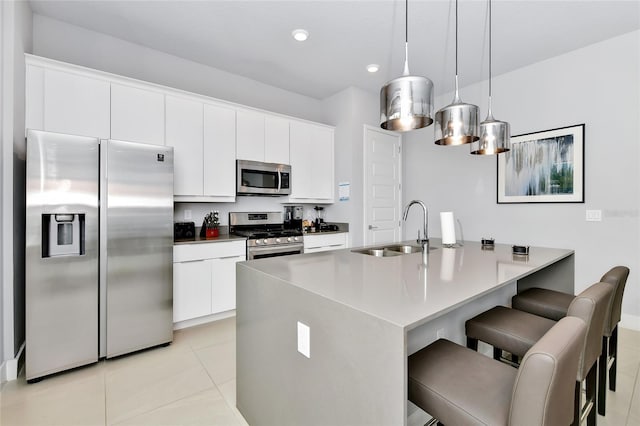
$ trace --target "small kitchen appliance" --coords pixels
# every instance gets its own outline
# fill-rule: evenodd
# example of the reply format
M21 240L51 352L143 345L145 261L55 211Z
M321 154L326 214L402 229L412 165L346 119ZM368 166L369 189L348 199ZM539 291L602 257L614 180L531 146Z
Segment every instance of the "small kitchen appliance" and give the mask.
M283 217L283 213L279 212L229 212L229 234L240 236L247 238L247 260L297 254L301 254L304 252L302 229L285 229Z
M174 225L174 241L184 241L195 240L195 222L175 222Z
M294 206L284 206L284 225L285 229L293 229L302 230L303 212L304 211L303 206L298 205Z

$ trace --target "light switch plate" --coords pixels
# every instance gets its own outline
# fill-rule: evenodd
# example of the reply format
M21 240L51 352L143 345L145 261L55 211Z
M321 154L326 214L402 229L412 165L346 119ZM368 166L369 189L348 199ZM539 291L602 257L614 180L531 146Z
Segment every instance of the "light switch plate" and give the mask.
M586 210L586 221L602 221L602 211L600 210Z
M297 350L302 354L308 358L310 358L310 327L303 323L297 321Z

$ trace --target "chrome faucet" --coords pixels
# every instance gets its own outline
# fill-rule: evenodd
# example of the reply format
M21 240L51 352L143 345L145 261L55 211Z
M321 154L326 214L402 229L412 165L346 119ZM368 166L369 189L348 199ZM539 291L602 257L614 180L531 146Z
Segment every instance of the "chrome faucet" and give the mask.
M424 221L423 236L424 237L420 238L420 232L418 229L418 235L417 242L422 246L423 252L428 251L429 242L428 235L428 212L426 206L422 201L418 200L412 200L405 208L403 214L403 220L406 221L408 216L409 210L412 205L417 204L421 206L423 210Z

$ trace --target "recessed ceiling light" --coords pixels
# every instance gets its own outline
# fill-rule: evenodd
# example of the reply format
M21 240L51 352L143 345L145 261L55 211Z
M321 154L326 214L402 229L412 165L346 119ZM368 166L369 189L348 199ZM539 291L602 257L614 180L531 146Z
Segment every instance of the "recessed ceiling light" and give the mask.
M308 39L309 34L306 30L302 29L297 29L293 31L292 30L292 35L296 41L304 41Z
M369 73L376 73L379 69L379 65L377 64L368 64L366 68Z

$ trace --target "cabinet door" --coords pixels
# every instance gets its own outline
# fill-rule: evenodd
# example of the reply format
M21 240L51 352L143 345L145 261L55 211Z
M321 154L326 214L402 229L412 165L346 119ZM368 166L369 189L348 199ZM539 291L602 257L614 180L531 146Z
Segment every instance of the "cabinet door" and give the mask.
M199 102L166 96L166 146L174 146L174 195L203 195L203 104Z
M313 198L313 180L311 175L313 167L313 152L311 128L307 123L294 122L290 122L290 154L292 188L290 197L301 199Z
M324 199L333 201L334 197L334 145L333 130L329 128L317 126L312 126L312 145L317 148L314 152L312 166L313 198Z
M290 164L289 145L289 120L280 117L270 116L266 116L265 121L265 162L284 164Z
M265 139L264 114L258 112L247 110L237 110L236 154L238 159L258 161L264 161L264 141Z
M238 256L234 257L221 258L212 260L212 295L211 299L212 313L217 313L235 309L236 305L236 263L245 260L245 256Z
M212 269L212 260L195 260L197 261L182 262L174 263L173 310L173 321L178 322L211 314L211 291Z
M235 197L235 177L236 169L235 165L236 153L236 113L234 109L205 104L204 109L204 196L210 196Z
M42 100L43 130L76 135L109 138L110 134L109 124L110 118L110 83L79 75L48 69L44 69L43 96Z
M165 115L164 95L158 92L127 86L111 84L111 138L120 140L138 142L160 145L164 145Z

